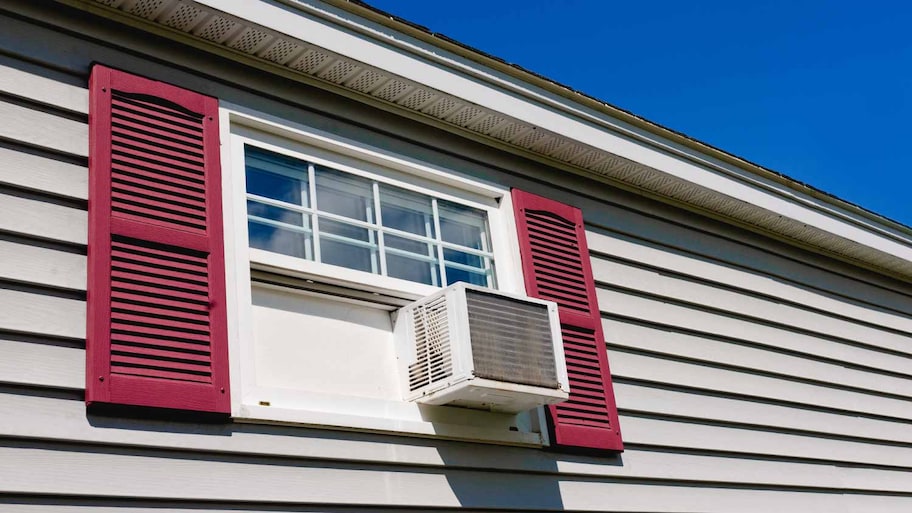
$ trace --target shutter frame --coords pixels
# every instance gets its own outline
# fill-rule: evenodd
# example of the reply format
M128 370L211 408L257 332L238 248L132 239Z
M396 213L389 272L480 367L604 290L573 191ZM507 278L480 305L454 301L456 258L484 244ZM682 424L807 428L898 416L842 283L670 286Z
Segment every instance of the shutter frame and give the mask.
M581 209L517 189L512 189L512 196L526 293L532 297L557 301L570 379L570 398L567 402L547 406L547 419L552 448L573 451L581 450L624 451L604 338ZM593 382L593 371L596 365L601 379L601 397L596 401L605 405L592 408L598 420L586 420L587 413L583 412L575 420L566 414L578 405L585 409L590 407L582 403L586 400L574 386L574 367L589 369L584 379ZM576 274L576 281L552 274L563 272ZM555 251L564 251L563 258L548 253ZM581 349L587 340L593 343L585 351ZM571 341L567 335L572 333L582 334ZM546 270L541 265L550 265L553 269ZM546 262L550 256L556 257L550 262Z
M218 112L218 99L97 64L90 73L89 144L89 226L88 243L86 403L94 407L119 406L160 408L222 414L230 414L226 296ZM177 186L165 175L148 174L162 181L159 189L138 174L130 178L147 181L138 187L124 181L124 171L118 170L118 186L114 182L113 150L133 146L149 168L167 169L184 156L190 140L202 146L186 166L196 166L201 184L194 197ZM112 329L114 322L129 323L144 321L137 330L147 333L172 329L194 333L195 341L185 341L171 333L159 339L152 335L117 335L120 350L112 350ZM114 134L114 91L143 108L143 103L153 109L126 120L122 107L117 121L134 127ZM115 277L114 260L125 248L132 252L117 265L131 267L141 281L131 282ZM197 289L189 293L161 294L169 288L181 291L184 287ZM155 219L156 206L173 220ZM112 281L129 290L112 294ZM190 138L174 126L193 131ZM171 116L171 124L153 122ZM185 219L195 219L197 226L192 228ZM181 295L194 298L195 302L178 299ZM150 133L145 135L130 130L139 128ZM116 357L119 371L111 371ZM181 115L190 120L181 125ZM199 342L208 336L208 346ZM115 313L114 302L122 307Z

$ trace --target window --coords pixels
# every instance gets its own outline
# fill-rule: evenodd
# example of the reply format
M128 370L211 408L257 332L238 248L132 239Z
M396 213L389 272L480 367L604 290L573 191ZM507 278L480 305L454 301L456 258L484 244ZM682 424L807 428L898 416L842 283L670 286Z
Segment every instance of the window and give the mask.
M375 149L365 144L327 136L280 119L273 124L258 115L223 113L227 186L230 224L226 228L238 308L238 338L232 353L232 381L238 392L231 412L236 418L256 422L284 422L532 445L541 443L542 426L534 414L510 415L457 408L419 405L403 399L395 347L393 313L402 305L458 281L520 293L522 280L510 190L463 176L459 172Z
M149 407L212 414L225 421L277 422L528 445L542 444L546 421L535 410L517 415L418 404L404 400L394 347L392 312L405 302L459 280L519 293L523 278L529 295L555 300L560 311L566 353L573 354L570 401L550 409L551 442L571 448L622 449L581 210L549 199L465 178L456 171L434 167L283 121L251 116L219 105L217 99L98 65L90 76L92 156L90 162L88 323L86 399L90 406Z
M487 214L482 210L349 173L327 166L277 153L246 143L244 151L248 237L251 247L312 261L433 286L444 286L460 281L494 288L494 258L491 248Z
M507 189L465 178L458 173L337 139L314 137L312 133L294 130L286 124L266 127L238 114L230 128L233 204L244 206L236 215L234 233L242 228L251 266L261 270L303 277L318 282L414 300L457 281L508 291L522 291L509 193Z

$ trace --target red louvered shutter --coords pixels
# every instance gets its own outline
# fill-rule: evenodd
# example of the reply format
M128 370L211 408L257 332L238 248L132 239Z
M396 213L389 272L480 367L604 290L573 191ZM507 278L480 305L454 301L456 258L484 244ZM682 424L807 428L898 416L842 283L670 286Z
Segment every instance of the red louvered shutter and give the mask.
M549 423L552 445L559 447L586 448L619 451L623 448L603 333L581 212L577 208L522 191L513 189L513 197L526 289L529 296L556 301L558 308L570 386L570 400L549 407Z
M227 334L217 99L96 64L90 77L90 197L89 201L87 349L86 403L142 406L221 413L230 413L227 347Z

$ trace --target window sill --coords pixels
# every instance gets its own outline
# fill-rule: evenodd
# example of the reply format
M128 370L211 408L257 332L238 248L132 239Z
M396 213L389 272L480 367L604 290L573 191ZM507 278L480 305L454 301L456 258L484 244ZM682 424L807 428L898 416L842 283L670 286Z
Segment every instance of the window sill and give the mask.
M404 436L453 440L492 444L542 448L542 436L535 432L510 430L510 426L517 417L512 415L473 411L460 408L419 406L413 403L402 403L394 405L394 409L410 413L409 418L403 418L357 415L340 412L339 406L347 402L333 399L335 407L327 410L288 408L242 403L234 416L235 422L292 425L322 429L357 431ZM458 422L475 420L481 416L487 416L483 425L471 425ZM321 398L314 398L318 403Z

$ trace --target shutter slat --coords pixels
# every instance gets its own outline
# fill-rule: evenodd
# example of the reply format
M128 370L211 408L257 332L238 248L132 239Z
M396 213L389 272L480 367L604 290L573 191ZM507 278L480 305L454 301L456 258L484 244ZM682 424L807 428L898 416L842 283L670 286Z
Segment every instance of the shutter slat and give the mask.
M143 170L122 168L115 167L111 181L119 182L146 189L172 194L179 197L188 197L192 199L196 198L203 194L204 190L200 188L193 188L191 183L171 178L166 181L161 177Z
M166 181L179 181L175 184L189 187L195 187L199 191L205 191L203 174L196 170L187 169L177 166L166 166L153 161L139 158L135 155L121 152L115 152L112 158L115 172L122 168L155 179Z
M159 368L165 371L194 373L201 376L205 376L209 374L210 365L206 362L201 364L197 364L174 361L170 359L150 358L151 354L146 354L139 356L135 356L128 354L122 354L115 348L119 346L112 346L112 362L118 363L123 365L153 367Z
M160 368L150 368L137 365L129 365L124 362L118 362L115 365L112 361L112 374L134 376L143 376L151 378L171 380L192 383L212 383L211 377L205 375L201 375L185 372L178 372Z
M173 143L178 147L182 147L189 151L198 154L202 159L203 142L202 137L194 135L186 131L167 130L162 127L147 123L139 122L131 117L120 115L116 111L112 116L112 129L119 130L126 134L151 140L159 141L164 144L169 143Z
M146 285L144 280L132 281L125 276L121 276L121 282L112 284L112 290L115 291L141 294L153 301L157 302L161 299L170 300L178 300L187 303L188 308L209 304L209 298L204 297L197 293L190 292L174 289L163 291L159 288Z
M207 299L206 293L208 290L208 285L201 285L163 276L156 276L153 269L147 268L149 272L130 272L130 267L137 267L118 262L112 266L112 276L115 280L122 279L128 281L135 281L144 282L154 286L160 294L167 295L172 289L180 292L195 293L199 295L195 299L203 301ZM114 282L114 286L118 286L129 288L127 284Z
M118 344L112 343L112 353L130 354L140 356L144 356L161 359L194 362L208 366L211 361L207 353L199 353L187 351L173 350L155 348L126 344Z
M183 115L174 110L161 107L151 103L129 98L115 92L112 102L112 111L126 117L133 117L151 122L180 131L185 131L189 134L196 133L201 135L201 130L197 123L199 119L195 116L189 116Z
M114 310L111 315L112 322L131 323L139 323L157 326L176 332L184 333L184 332L204 335L208 335L208 328L195 323L183 322L171 319L167 319L160 316L127 313Z
M134 156L140 159L147 159L159 162L166 166L177 166L192 171L203 172L204 162L199 154L185 151L181 148L171 148L164 144L153 144L149 142L129 137L125 133L114 131L112 135L112 143L121 153Z
M114 194L115 199L122 200L112 206L112 210L124 218L157 225L168 228L182 229L190 231L201 232L205 230L205 220L196 217L172 213L162 205L151 206L133 198L128 202L123 200L123 195Z
M129 183L129 180L122 180L118 178L113 180L112 187L116 194L125 199L140 198L144 201L153 204L158 201L163 203L167 209L204 219L205 207L205 198L174 194L174 192L156 188L142 187Z
M159 284L154 279L160 279L162 284L166 282L188 290L197 290L203 292L208 290L207 277L207 269L204 267L190 271L171 265L171 260L157 261L150 259L146 262L137 262L131 258L127 259L120 255L115 254L113 267L127 274L131 271L151 277L150 283Z
M113 289L111 297L112 302L117 301L128 304L153 304L158 307L163 308L167 308L177 311L185 311L189 313L199 313L206 314L208 310L208 303L192 303L175 299L161 297L151 298L145 295L128 291Z
M90 78L90 220L86 403L103 403L229 413L227 339L220 183L217 100L199 94L97 65Z
M183 341L183 342L158 337L151 346L166 349L171 349L209 354L209 347L208 342L204 343ZM150 344L146 335L142 336L116 332L112 332L112 343L117 342L129 345L144 344Z
M136 240L124 244L116 240L112 242L112 249L127 258L132 258L136 254L144 254L149 255L158 261L164 263L167 259L167 266L173 266L183 264L191 265L197 268L204 267L208 264L208 260L203 256L189 252L179 254L157 247L153 244L140 244Z
M159 308L155 306L147 306L140 304L128 303L112 301L112 309L124 311L130 311L149 316L154 316L164 318L170 318L178 321L182 321L204 325L208 324L209 317L208 312L196 313L192 313L186 312L172 308Z
M578 249L570 247L560 248L553 248L543 244L539 240L532 239L533 245L532 252L533 256L549 261L560 263L565 262L570 265L565 268L567 273L572 273L576 272L581 264L578 255Z
M206 260L195 259L191 256L185 256L182 258L169 258L166 262L161 258L162 254L151 248L145 248L135 247L130 248L124 247L119 247L115 244L112 251L112 256L122 262L129 262L178 271L183 271L196 276L205 277Z
M150 344L155 344L157 340L164 339L182 341L194 341L201 343L209 344L210 340L210 335L203 333L177 330L171 329L171 327L163 325L152 326L135 324L126 322L118 322L116 319L111 321L111 331L142 338Z
M604 340L581 211L571 206L514 189L513 196L526 288L528 295L555 301L558 305L571 396L567 401L549 407L549 425L553 446L619 451L623 448Z

